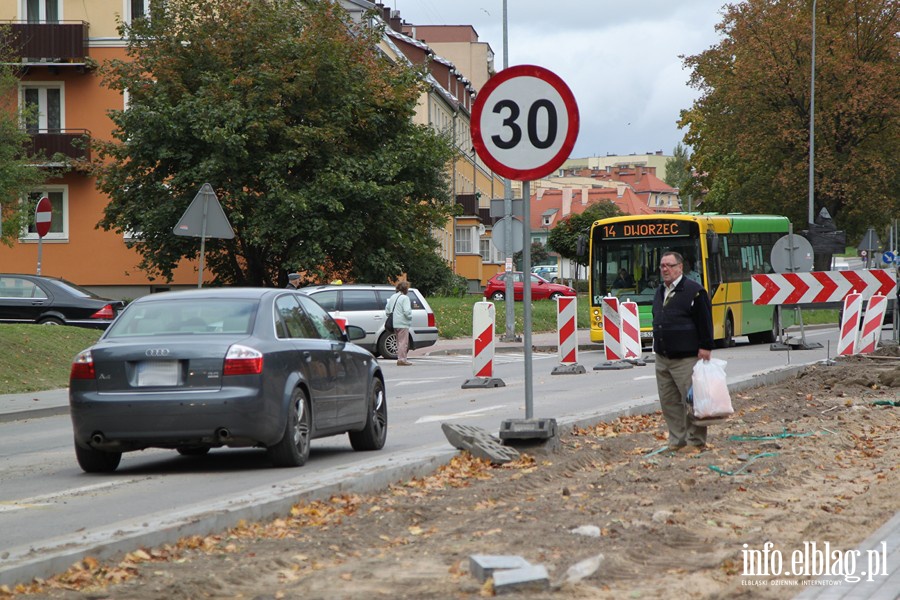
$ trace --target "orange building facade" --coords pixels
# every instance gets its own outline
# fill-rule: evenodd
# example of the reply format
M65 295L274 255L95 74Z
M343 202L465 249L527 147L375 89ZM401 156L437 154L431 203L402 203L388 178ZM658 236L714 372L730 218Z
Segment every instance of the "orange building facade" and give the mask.
M15 0L0 3L0 19L7 36L11 35L15 61L21 64L19 71L18 105L38 105L40 115L38 123L28 129L35 147L46 149L48 156L57 152L77 161L91 158L90 140L111 140L112 123L107 111L124 109L124 100L121 94L102 85L97 67L110 60L126 58L125 45L116 31L117 18L131 18L131 11L146 9L142 0L44 0L37 2ZM176 270L172 282L151 278L137 267L140 258L125 235L97 228L109 198L96 189L96 182L86 169L75 167L60 177L52 177L50 170L45 184L34 190L28 201L33 203L42 196L49 197L54 208L51 230L41 241L41 275L61 277L111 298L133 298L153 292L197 285L197 268L187 261ZM10 247L0 244L0 272L36 273L39 242L36 233L22 232ZM85 140L86 147L74 140Z

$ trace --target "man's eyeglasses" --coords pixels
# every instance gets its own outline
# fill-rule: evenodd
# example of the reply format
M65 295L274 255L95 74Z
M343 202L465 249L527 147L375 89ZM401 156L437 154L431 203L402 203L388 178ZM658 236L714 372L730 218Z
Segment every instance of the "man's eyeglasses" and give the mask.
M670 269L675 267L679 265L681 263L661 263L660 266L661 269Z

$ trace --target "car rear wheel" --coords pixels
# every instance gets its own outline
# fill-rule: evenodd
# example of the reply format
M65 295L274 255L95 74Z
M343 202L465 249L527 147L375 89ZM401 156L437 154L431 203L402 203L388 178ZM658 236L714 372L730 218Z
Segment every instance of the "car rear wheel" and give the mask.
M504 301L505 299L505 293L500 291L496 291L491 294L490 299L494 301Z
M310 452L311 430L311 415L308 398L302 389L295 389L292 395L283 437L278 443L267 448L269 458L276 467L298 467L305 464Z
M75 450L77 462L84 472L89 473L109 473L114 472L120 463L122 454L121 452L110 452L102 451L89 447L83 447L76 442L75 445Z
M396 333L390 333L384 332L378 342L378 354L388 360L395 360L397 357L398 345Z
M368 400L369 404L366 424L363 430L349 433L349 439L354 450L361 451L379 450L384 447L387 431L387 414L386 397L384 385L380 379L374 378Z
M53 317L45 317L38 321L38 324L43 325L63 325L63 323L60 319Z

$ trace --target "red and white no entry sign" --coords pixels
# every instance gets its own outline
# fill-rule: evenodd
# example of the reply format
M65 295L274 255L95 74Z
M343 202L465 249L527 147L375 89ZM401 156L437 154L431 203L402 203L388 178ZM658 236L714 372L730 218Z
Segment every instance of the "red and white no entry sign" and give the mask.
M46 197L42 197L38 202L35 211L35 224L37 233L40 239L46 236L50 229L52 218L52 208L50 200Z
M557 75L542 67L531 65L518 65L504 70L491 77L479 93L473 106L471 127L473 144L478 154L493 171L507 178L524 181L541 178L553 172L569 157L576 141L579 125L579 114L575 99L570 89Z

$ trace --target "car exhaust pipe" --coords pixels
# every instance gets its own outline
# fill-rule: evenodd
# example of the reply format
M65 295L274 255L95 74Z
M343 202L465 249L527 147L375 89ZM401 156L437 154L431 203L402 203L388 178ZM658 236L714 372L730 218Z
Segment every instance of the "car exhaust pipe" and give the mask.
M220 441L226 441L230 439L231 435L229 430L223 427L224 428L218 428L215 432L216 437Z
M97 445L101 445L105 443L105 436L101 433L95 433L90 437L92 444Z

